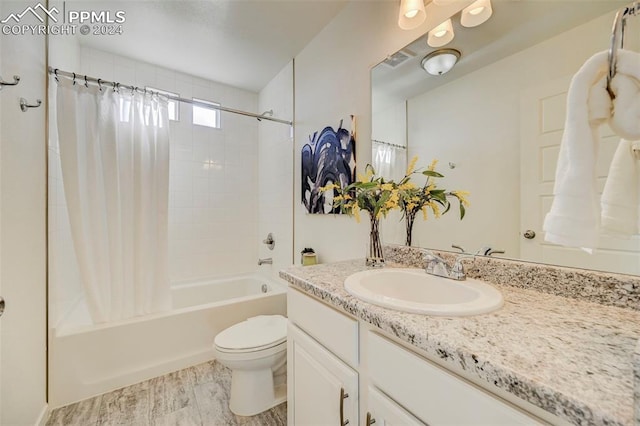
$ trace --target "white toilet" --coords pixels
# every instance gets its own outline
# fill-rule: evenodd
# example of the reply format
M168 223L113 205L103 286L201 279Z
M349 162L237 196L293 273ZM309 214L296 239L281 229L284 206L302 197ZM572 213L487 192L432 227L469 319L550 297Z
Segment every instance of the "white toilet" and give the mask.
M234 325L220 332L214 339L214 350L217 361L232 370L231 393L229 407L234 414L242 416L250 416L258 414L286 401L286 345L287 319L280 315L263 315L250 318L245 321Z

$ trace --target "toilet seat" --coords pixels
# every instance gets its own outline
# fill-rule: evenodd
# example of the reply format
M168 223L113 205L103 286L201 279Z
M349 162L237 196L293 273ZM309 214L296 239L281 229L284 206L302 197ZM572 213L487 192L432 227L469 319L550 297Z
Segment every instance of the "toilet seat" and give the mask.
M287 326L287 319L280 315L260 315L262 316L253 317L232 326L224 330L215 337L214 342L216 349L221 352L230 353L238 353L255 352L269 349L277 346L282 345L286 342Z

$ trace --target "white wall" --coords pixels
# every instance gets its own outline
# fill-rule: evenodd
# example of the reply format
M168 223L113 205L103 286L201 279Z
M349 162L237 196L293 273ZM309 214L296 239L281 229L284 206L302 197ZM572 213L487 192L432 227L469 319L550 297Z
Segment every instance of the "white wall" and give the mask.
M45 274L46 238L45 226L46 216L45 106L22 112L19 107L19 98L23 97L32 102L38 99L45 100L45 38L40 36L2 36L2 50L0 58L0 75L9 80L15 73L22 78L18 86L3 88L0 97L0 292L6 301L6 309L0 321L0 425L36 425L46 408L46 278ZM0 16L4 17L11 12L19 13L33 3L26 1L1 1Z
M328 262L351 258L364 258L368 231L368 221L364 218L362 223L358 225L352 217L340 216L308 215L300 202L300 150L313 132L352 114L357 118L357 160L359 172L371 161L371 114L370 69L388 55L398 50L465 6L469 2L436 9L431 2L427 7L427 22L412 31L401 31L397 25L398 3L393 1L352 1L314 38L295 59L295 95L296 139L294 204L295 208L295 253L299 253L304 247L314 247L321 262ZM382 235L384 240L385 231L383 223Z
M414 228L415 245L451 250L451 243L461 244L468 252L480 249L479 243L506 250L507 257L519 257L520 232L528 226L520 223L520 99L522 92L548 82L573 75L590 55L607 48L611 24L615 13L608 13L603 16L476 71L445 85L409 100L409 156L418 155L422 164L428 164L434 157L440 160L439 171L444 174L443 185L446 189L465 189L471 192L471 205L464 220L459 222L457 202L447 215L438 220L416 221ZM456 168L452 170L447 167L448 162L456 163ZM628 36L627 46L634 41Z
M287 125L263 120L258 126L258 183L259 211L258 254L260 258L273 258L273 264L260 266L259 271L276 277L279 270L292 264L293 242L293 164L294 146L292 138L291 127ZM273 115L278 118L293 121L293 60L259 92L259 112L273 110ZM276 243L273 250L269 250L262 242L269 232L273 233Z

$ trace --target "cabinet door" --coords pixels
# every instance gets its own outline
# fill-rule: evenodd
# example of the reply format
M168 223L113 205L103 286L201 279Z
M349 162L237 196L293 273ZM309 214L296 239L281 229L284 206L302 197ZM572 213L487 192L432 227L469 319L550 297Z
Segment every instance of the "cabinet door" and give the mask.
M288 343L289 352L288 361L288 386L289 424L296 426L335 426L340 424L358 426L358 377L357 373L294 325L289 324Z
M366 426L374 424L377 426L426 426L420 421L406 411L392 400L375 388L370 386L368 389Z

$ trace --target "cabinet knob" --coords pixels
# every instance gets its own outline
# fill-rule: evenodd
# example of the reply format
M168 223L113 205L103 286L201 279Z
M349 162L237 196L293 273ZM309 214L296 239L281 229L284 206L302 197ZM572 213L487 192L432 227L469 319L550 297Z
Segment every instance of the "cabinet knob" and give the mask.
M373 419L370 412L367 412L366 421L366 426L369 426L377 422L376 421L374 418Z
M345 426L349 424L349 420L344 420L344 400L349 397L348 393L345 392L344 388L341 388L340 395L340 424L341 426Z

